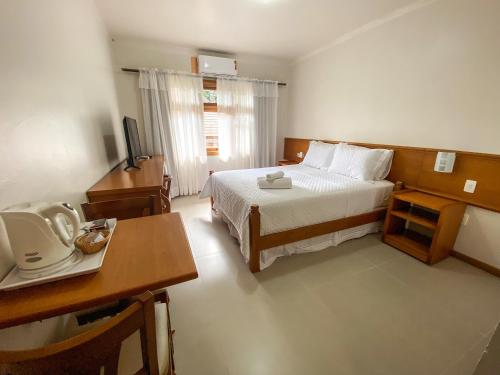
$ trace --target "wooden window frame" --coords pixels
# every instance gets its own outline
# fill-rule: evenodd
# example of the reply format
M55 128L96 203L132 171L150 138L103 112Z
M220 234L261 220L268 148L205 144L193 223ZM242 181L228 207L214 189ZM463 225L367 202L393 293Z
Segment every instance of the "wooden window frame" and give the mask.
M216 80L214 79L210 79L204 78L203 81L203 89L206 90L216 90ZM217 103L204 103L204 112L217 112ZM219 152L218 148L212 147L207 147L207 156L218 156Z
M204 78L203 81L203 89L208 90L216 90L216 79L206 78Z

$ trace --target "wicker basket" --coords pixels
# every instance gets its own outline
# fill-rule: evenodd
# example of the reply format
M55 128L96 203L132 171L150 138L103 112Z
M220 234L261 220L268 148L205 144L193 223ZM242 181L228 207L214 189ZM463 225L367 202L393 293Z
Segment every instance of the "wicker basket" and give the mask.
M86 254L92 254L97 252L104 248L109 239L110 235L110 231L106 229L102 229L104 230L99 230L94 232L86 233L76 238L75 242L75 246L79 249ZM100 241L92 244L92 240L94 233L101 233L104 238Z

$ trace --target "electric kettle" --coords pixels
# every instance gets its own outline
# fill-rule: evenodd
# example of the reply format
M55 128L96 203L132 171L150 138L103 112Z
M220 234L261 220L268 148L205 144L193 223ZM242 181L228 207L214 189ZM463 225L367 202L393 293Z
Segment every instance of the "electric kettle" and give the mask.
M39 270L63 262L71 257L74 251L74 242L79 233L80 219L76 210L66 203L57 203L40 202L36 203L27 203L9 207L0 212L0 216L3 220L16 263L21 270ZM73 229L69 232L67 223Z

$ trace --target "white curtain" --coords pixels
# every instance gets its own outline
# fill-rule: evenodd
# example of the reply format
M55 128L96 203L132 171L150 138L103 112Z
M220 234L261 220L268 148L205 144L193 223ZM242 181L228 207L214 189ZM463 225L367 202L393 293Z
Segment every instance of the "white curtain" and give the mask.
M276 164L276 138L277 124L278 90L277 82L270 81L241 80L230 78L217 78L217 97L219 157L227 169L240 169L271 166Z
M143 106L144 121L146 137L146 149L149 154L161 154L166 156L166 172L172 176L171 196L197 194L201 189L208 175L205 140L203 124L202 77L179 74L168 71L160 71L156 69L140 69L139 83Z
M256 142L255 161L254 163L256 167L266 167L276 165L277 116L278 104L278 83L274 81L253 81L254 106L255 138Z
M217 97L218 129L219 157L228 169L240 169L253 168L255 160L255 134L254 107L253 87L251 82L247 81L230 79L218 78L216 93Z

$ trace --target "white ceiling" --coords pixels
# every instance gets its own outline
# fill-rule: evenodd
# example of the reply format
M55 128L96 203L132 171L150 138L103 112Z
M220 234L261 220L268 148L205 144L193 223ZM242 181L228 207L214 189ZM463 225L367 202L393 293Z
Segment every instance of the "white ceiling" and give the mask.
M415 2L414 0L177 0L96 0L97 5L112 36L118 39L144 39L169 43L188 47L223 51L230 53L244 53L264 55L289 60L296 59L328 44L343 35L391 12Z

